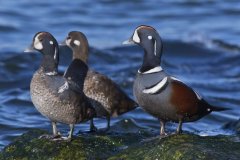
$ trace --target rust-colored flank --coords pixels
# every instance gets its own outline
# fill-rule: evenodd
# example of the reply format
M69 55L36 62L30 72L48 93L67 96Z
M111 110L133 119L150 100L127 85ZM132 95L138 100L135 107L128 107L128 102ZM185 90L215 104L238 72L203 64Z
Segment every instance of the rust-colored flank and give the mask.
M186 116L187 115L193 115L197 113L198 109L198 101L199 101L195 93L188 87L179 82L175 81L173 81L172 84L172 92L173 92L170 100L173 105L175 106L178 113L178 114Z

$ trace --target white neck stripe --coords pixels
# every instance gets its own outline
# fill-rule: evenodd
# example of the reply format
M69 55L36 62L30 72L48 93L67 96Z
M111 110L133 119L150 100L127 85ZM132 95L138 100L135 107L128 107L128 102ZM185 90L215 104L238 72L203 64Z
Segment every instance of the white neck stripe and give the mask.
M145 72L140 72L142 71L138 70L138 73L144 74L148 74L152 73L161 72L163 70L161 66L157 66L157 67L151 69Z
M54 58L54 60L57 60L57 56L58 52L57 54L57 48L55 46Z
M157 47L156 43L157 43L155 39L154 44L154 53L156 57L157 55Z

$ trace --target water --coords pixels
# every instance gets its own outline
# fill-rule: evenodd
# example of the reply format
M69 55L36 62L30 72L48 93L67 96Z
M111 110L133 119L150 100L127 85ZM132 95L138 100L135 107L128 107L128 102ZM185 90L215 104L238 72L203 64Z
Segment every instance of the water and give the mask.
M143 53L139 47L125 47L121 45L122 41L130 37L135 27L141 24L153 25L159 31L164 43L164 52L162 65L167 72L179 78L195 89L209 102L216 105L228 107L233 109L225 112L214 113L194 123L184 124L184 130L202 135L235 134L222 126L239 118L240 90L240 72L239 68L240 54L239 43L240 27L240 4L239 0L223 1L213 1L201 0L197 1L185 0L166 0L161 2L153 0L143 1L118 1L110 0L74 1L68 2L63 0L41 1L31 2L26 0L18 1L2 1L0 8L0 86L0 149L16 137L33 128L50 129L49 121L38 113L31 103L29 92L29 86L32 75L37 68L41 57L37 54L26 54L22 52L31 42L33 35L39 31L49 31L61 42L70 30L79 30L86 34L92 47L90 61L91 67L109 76L123 88L132 97L132 84L137 70L141 64ZM151 128L158 132L159 126L157 120L138 109L112 120L113 125L120 120L126 118L133 118L139 126ZM66 67L70 62L70 54L66 54L66 48L61 48L61 63L60 70L64 71ZM89 130L89 123L77 125L76 133L80 130L84 132ZM104 128L106 120L102 119L96 120L98 128ZM170 123L166 129L172 131L176 125ZM68 128L61 125L60 128L67 132Z

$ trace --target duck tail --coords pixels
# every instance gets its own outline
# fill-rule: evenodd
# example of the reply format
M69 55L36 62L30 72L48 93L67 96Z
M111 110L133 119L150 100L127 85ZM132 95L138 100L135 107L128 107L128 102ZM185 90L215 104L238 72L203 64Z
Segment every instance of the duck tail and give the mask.
M211 106L212 111L221 111L232 110L229 108L223 107L215 106Z
M135 100L134 102L134 106L135 108L139 107L139 105Z

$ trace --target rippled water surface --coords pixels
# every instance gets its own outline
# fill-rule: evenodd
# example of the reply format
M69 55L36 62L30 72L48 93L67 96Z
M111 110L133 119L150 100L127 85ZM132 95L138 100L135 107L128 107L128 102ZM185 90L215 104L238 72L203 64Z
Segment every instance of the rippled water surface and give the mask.
M239 47L240 23L239 19L240 13L240 1L236 0L226 1L217 1L165 0L161 2L153 0L143 1L117 1L113 0L71 1L56 0L50 1L39 1L33 2L25 0L19 1L13 0L11 1L1 1L0 10L0 95L0 148L9 143L15 137L32 128L50 129L49 121L38 113L31 103L29 92L29 86L32 75L37 68L41 58L40 54L26 54L22 52L31 42L33 35L39 31L49 31L61 42L70 30L79 30L86 34L92 47L91 51L90 64L92 68L109 76L121 86L128 94L132 97L132 84L137 70L141 64L143 53L142 49L136 46L121 46L121 42L131 35L135 27L141 24L153 25L159 32L164 42L164 52L162 65L167 72L179 78L195 89L208 101L212 104L228 107L233 110L219 113L213 113L197 122L184 124L184 130L202 135L233 134L235 133L222 126L232 121L239 119L240 91L240 51ZM118 118L113 119L112 124L124 118L133 118L139 126L150 128L158 131L159 127L158 121L144 112L139 108ZM61 63L60 70L64 71L70 60L69 50L61 47ZM78 125L76 131L88 131L88 123ZM104 128L106 120L102 119L97 119L97 127ZM166 129L172 131L176 125L169 124ZM60 127L67 132L68 128L64 126Z

